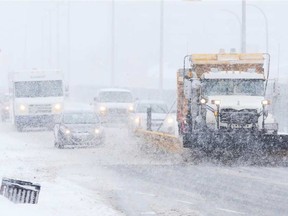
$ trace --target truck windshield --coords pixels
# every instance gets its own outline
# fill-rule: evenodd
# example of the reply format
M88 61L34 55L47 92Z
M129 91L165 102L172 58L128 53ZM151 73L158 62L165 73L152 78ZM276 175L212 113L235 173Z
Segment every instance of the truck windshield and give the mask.
M132 103L133 101L133 100L132 96L130 92L122 92L112 91L110 92L106 91L104 92L100 92L99 97L99 101L101 102L105 102L122 103Z
M220 80L208 79L204 81L203 91L204 89L204 95L238 95L259 96L263 96L264 94L264 80L248 80L240 79L242 80L236 79L222 79Z
M15 97L17 98L32 97L30 98L37 97L52 97L63 96L63 90L62 81L60 80L50 80L48 81L27 81L15 82Z
M63 123L68 124L95 124L99 123L99 121L98 116L93 113L78 113L74 112L76 113L67 113L63 114Z

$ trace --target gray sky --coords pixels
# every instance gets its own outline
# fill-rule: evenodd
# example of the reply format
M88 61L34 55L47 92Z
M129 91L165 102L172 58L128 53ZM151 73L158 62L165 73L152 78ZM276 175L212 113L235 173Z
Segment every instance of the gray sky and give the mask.
M71 85L87 84L92 85L110 85L111 58L111 1L38 1L12 1L0 1L0 46L1 50L0 63L2 86L6 86L7 73L12 71L35 68L42 69L60 69L68 76ZM213 53L224 47L228 52L232 48L240 49L240 24L236 17L241 18L241 1L187 1L175 0L164 2L164 88L175 88L176 69L182 67L183 57L188 53ZM134 86L157 88L159 71L160 13L160 1L115 1L115 78L117 86L136 87ZM288 63L284 62L288 57L288 31L285 23L288 18L288 1L247 1L247 52L266 52L266 43L265 20L259 10L251 5L255 5L264 11L268 19L269 43L269 52L271 56L271 77L277 77L278 53L278 47L280 47L280 77L287 77Z

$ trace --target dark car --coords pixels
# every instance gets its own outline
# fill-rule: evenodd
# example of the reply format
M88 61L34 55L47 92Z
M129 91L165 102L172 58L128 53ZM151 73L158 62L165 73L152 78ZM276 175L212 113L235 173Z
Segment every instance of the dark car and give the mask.
M64 112L61 116L59 122L55 125L54 130L55 143L55 147L59 148L63 148L66 146L75 146L73 147L82 146L92 146L102 144L104 139L104 132L102 127L98 116L94 112L80 111L72 111L68 112Z

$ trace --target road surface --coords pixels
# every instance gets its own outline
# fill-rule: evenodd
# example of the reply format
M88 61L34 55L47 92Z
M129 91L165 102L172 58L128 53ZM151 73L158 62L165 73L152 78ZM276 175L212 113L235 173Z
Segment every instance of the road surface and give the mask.
M1 123L0 128L0 177L9 177L37 182L44 186L40 192L39 211L45 211L46 215L129 215L183 215L288 215L288 169L284 166L251 166L238 164L230 165L221 165L206 161L198 164L183 162L181 155L173 154L165 154L152 150L143 152L141 147L145 144L129 135L125 127L113 128L106 128L106 139L104 144L95 148L73 149L55 149L53 145L53 134L49 131L28 131L17 133L10 123Z

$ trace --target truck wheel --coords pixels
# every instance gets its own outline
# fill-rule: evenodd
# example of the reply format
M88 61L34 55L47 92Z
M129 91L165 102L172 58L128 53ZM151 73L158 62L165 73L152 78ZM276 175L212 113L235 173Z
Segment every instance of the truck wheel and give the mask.
M59 131L56 137L55 136L54 145L55 147L60 149L64 148L63 142L60 137L61 135L60 136Z
M64 147L63 143L58 141L55 141L54 145L56 148L63 149Z
M22 125L16 124L16 129L18 132L22 132L23 130L23 126Z

